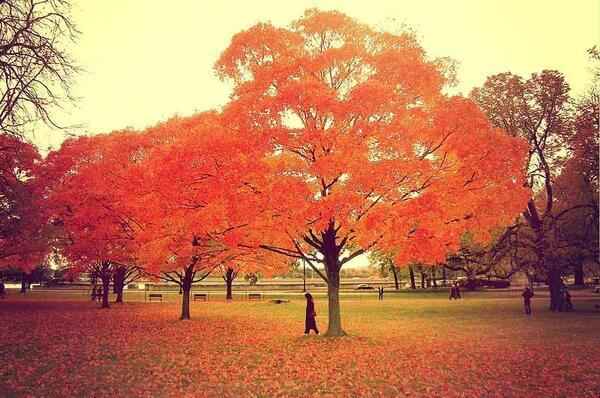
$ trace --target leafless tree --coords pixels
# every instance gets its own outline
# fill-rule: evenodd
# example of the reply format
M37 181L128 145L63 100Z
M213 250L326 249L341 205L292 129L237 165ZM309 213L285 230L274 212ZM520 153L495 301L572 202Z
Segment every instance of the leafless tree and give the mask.
M7 134L22 136L33 122L41 122L53 128L65 128L55 118L52 111L75 99L71 95L72 79L79 69L75 64L68 51L68 45L75 42L78 32L71 18L71 5L69 0L0 0L0 131Z

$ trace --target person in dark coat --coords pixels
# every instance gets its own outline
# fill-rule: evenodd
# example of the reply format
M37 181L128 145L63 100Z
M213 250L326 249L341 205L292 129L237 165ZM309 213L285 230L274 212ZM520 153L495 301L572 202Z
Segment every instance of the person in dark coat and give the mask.
M384 288L385 287L382 286L378 287L378 298L379 300L383 300L384 292Z
M564 289L563 301L565 309L565 311L572 311L573 309L573 305L571 299L571 295L567 288Z
M456 299L457 299L456 294L456 285L457 284L453 283L450 289L449 300Z
M524 306L525 312L527 315L531 315L532 311L531 310L531 299L534 295L534 294L532 290L529 286L526 286L522 294L522 295L524 302Z
M317 327L315 318L317 314L316 313L313 298L311 294L307 292L305 295L307 302L306 310L305 327L305 334L308 335L310 330L314 330L317 335L319 334Z
M460 299L461 298L460 289L458 282L454 282L451 287L450 291L449 300L455 299L456 300Z

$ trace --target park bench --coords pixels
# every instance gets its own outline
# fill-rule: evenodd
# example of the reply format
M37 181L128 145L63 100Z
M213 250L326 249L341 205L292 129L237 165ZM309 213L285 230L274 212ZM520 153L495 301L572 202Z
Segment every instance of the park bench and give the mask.
M196 301L208 301L208 293L197 293L193 294L193 300Z
M248 293L248 300L262 300L263 298L263 293L258 293L258 292L256 293Z
M148 301L159 300L162 302L163 298L163 295L158 293L150 293L148 296Z

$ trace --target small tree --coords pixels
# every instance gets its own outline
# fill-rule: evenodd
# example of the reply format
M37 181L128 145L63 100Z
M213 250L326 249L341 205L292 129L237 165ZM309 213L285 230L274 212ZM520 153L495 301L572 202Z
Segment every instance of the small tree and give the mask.
M145 271L159 278L176 283L183 292L181 319L190 319L190 292L193 284L204 279L221 265L230 266L235 272L232 261L245 262L255 251L252 247L252 229L248 223L247 204L256 193L246 177L255 172L260 156L255 155L256 147L248 138L223 123L220 115L214 112L207 112L189 118L175 119L146 130L143 134L148 145L138 164L134 164L127 180L133 188L128 194L135 219L140 226L135 238L139 245L136 255Z
M137 225L127 204L128 187L123 184L124 173L135 160L135 156L140 146L138 136L131 132L115 132L111 134L91 137L82 137L65 141L59 150L50 153L44 163L45 194L48 217L61 233L54 242L71 264L71 273L78 273L91 271L102 281L103 289L102 308L109 308L109 286L124 264L135 263L134 253L136 244L134 236ZM122 300L122 293L117 295L117 299Z

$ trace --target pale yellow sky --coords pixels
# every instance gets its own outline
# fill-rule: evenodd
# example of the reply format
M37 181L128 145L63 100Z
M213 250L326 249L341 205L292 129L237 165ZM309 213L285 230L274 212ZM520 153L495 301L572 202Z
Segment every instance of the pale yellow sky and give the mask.
M306 8L336 9L369 24L384 27L393 27L392 19L415 28L421 38L424 47L432 56L450 56L460 62L458 90L466 94L475 86L481 85L488 75L508 71L525 76L546 68L557 69L564 73L575 94L581 93L590 78L585 50L600 42L600 2L596 0L563 1L555 0L457 0L447 1L419 0L319 1L315 0L281 1L105 0L81 0L75 4L74 19L82 33L73 53L76 60L86 71L77 78L74 93L81 98L76 107L61 118L68 123L85 125L80 133L96 134L126 127L143 128L175 115L188 115L195 112L221 106L227 101L230 87L215 77L212 66L231 39L232 35L260 21L269 21L282 26L301 16ZM49 146L57 146L63 139L61 132L50 132L44 126L37 131L33 140L43 150Z

